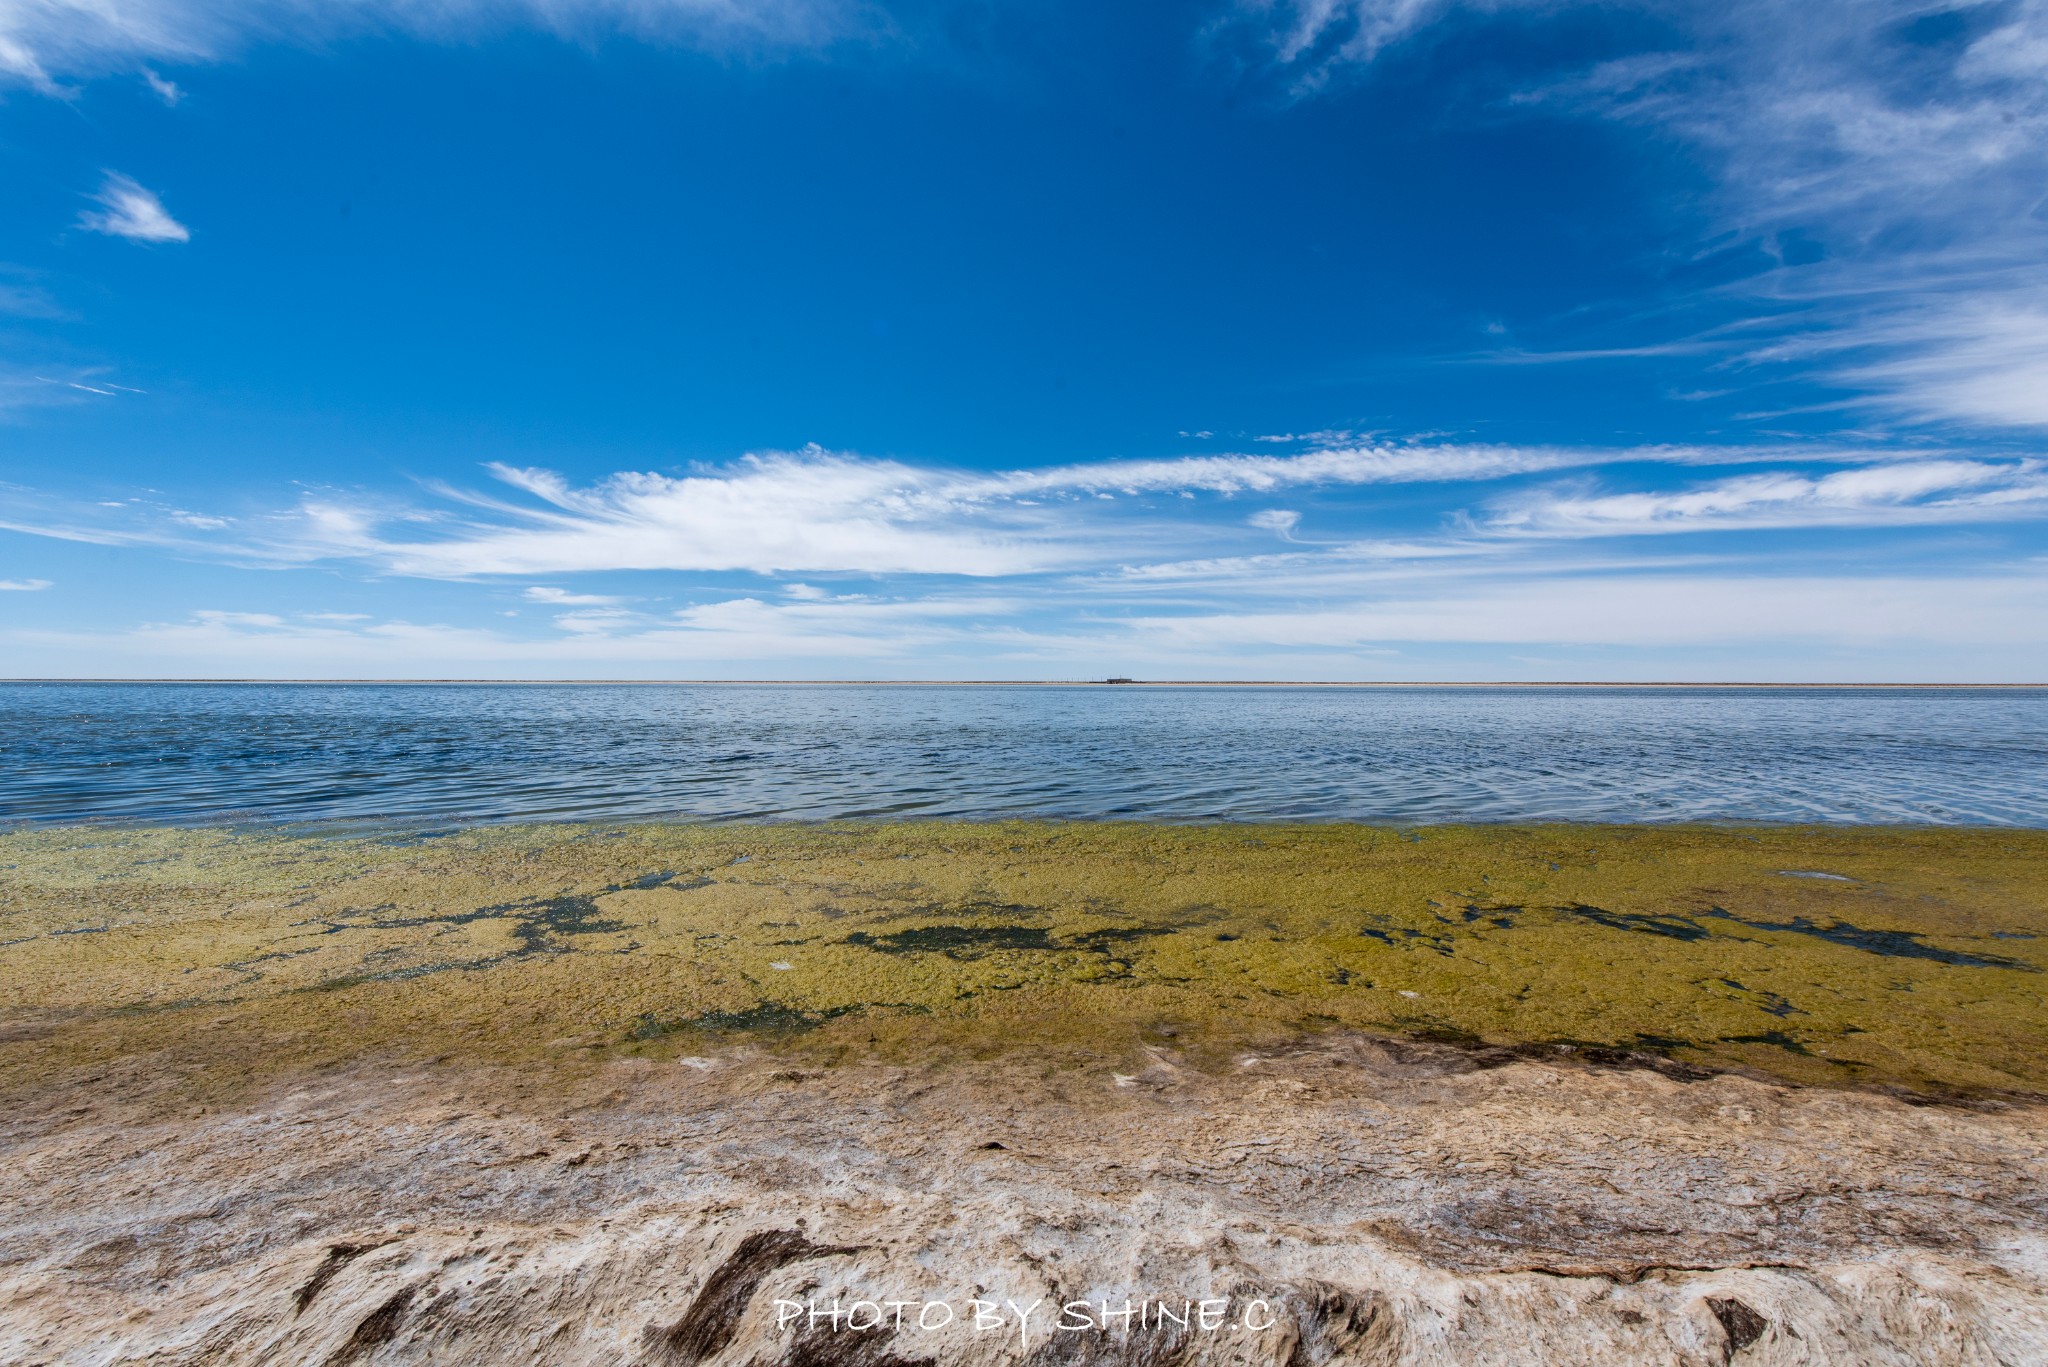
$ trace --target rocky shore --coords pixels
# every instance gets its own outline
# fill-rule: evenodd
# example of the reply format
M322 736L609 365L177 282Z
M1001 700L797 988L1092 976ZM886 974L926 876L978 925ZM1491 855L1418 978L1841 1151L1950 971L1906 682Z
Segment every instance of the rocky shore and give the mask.
M2048 1360L2048 1217L2041 1183L2048 1133L2038 1108L1915 1106L1887 1097L1580 1062L1516 1059L1345 1034L1207 1072L1160 1048L1135 1075L991 1063L809 1067L748 1047L660 1062L619 1059L542 1087L527 1073L452 1066L344 1069L273 1086L224 1106L129 1102L103 1084L51 1094L0 1132L0 1360L21 1364L516 1363L901 1367L905 1364L1859 1364L2027 1364Z
M917 1364L2030 1364L2048 1360L2043 835L2019 832L877 826L840 828L531 828L387 836L77 829L0 836L0 1361L25 1364L377 1363L907 1367Z

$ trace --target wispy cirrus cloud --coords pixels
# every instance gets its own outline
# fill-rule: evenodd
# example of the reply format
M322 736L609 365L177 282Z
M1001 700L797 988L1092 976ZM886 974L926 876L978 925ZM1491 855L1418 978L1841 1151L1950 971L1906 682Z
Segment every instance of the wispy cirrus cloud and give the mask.
M103 208L82 213L78 225L91 231L143 243L185 242L190 240L190 231L170 215L156 195L125 175L108 172L100 189L91 197Z
M380 562L396 573L433 577L552 574L596 569L737 570L768 573L868 568L868 573L1012 574L1044 567L1053 526L1048 516L1022 506L987 507L945 472L818 451L753 457L723 470L681 476L631 471L580 487L549 471L492 466L492 473L524 499L446 490L453 502L437 524L391 523L358 506L317 500L307 506L306 550Z
M1094 462L963 478L957 488L974 497L1015 497L1038 493L1108 492L1127 493L1198 491L1225 494L1271 492L1293 487L1477 481L1630 458L1678 464L1716 460L1713 447L1675 445L1617 449L1434 443L1332 445L1294 455L1226 454L1147 460Z
M1611 492L1546 488L1498 502L1476 526L1486 534L1579 537L1655 533L2036 520L2048 516L2048 466L2037 460L2001 461L1931 460L1849 469L1818 476L1785 471L1743 475L1669 491Z
M1883 460L1827 448L1797 466L1750 448L1531 449L1433 445L1194 457L983 473L806 449L678 474L628 473L584 485L544 471L499 468L499 492L447 488L433 504L326 501L204 528L167 518L173 505L111 501L127 536L154 525L186 555L212 541L222 557L275 568L352 562L373 572L455 579L662 570L627 594L527 582L517 592L527 611L485 627L315 612L213 608L122 632L0 631L40 661L133 659L145 674L188 659L196 672L258 675L746 678L775 677L1099 677L1106 669L1152 677L1447 677L1462 673L1455 651L1523 645L1582 662L1576 678L1642 670L1636 677L1700 676L1704 651L1739 651L1742 678L2030 678L2047 665L2048 564L1973 530L1968 553L1900 565L1896 537L1851 558L1825 545L1758 555L1740 534L1778 527L1914 527L2048 519L2048 468L2039 459L1941 454ZM1271 533L1354 513L1397 484L1400 498L1478 507L1467 515L1395 536L1338 535L1275 549ZM735 589L726 573L789 574L792 564L861 583L852 593L807 580ZM1675 549L1614 551L1613 536L1680 531L1725 533Z
M1895 406L1919 415L1982 425L2048 428L2048 289L2032 268L2010 272L2002 286L1950 291L1886 308L1850 327L1835 328L1821 339L1825 350L1850 353L1832 372L1838 381L1884 393Z
M1240 0L1209 28L1209 38L1240 39L1256 54L1255 60L1280 76L1296 96L1317 93L1371 65L1385 50L1412 37L1461 7L1487 12L1519 3L1534 8L1545 0Z
M862 0L352 0L344 5L302 0L13 0L0 7L0 75L48 93L63 93L65 81L115 72L141 72L165 103L176 103L182 93L150 64L194 64L228 59L251 45L265 43L314 44L366 33L401 33L433 40L466 41L487 33L526 28L579 39L615 32L653 41L724 50L762 50L815 47L873 28L881 21Z
M1615 449L1393 444L1278 455L1246 454L1066 465L1030 470L975 472L811 450L751 456L731 466L678 475L631 471L580 487L549 471L491 466L492 474L525 499L443 488L447 501L439 510L381 507L324 496L307 501L278 555L365 560L397 574L447 578L621 570L742 571L757 573L935 574L992 577L1089 568L1114 559L1157 560L1219 533L1198 509L1159 506L1126 511L1121 502L1171 494L1250 498L1297 489L1409 484L1465 484L1620 463L1695 465L1768 459L1765 449L1664 446ZM1300 515L1290 510L1258 510L1257 530L1291 532ZM1847 451L1818 448L1803 453L1808 460L1857 460Z
M527 601L547 605L574 606L615 606L623 600L616 596L573 592L554 586L532 586L525 590L523 596Z
M53 581L37 578L28 578L24 579L0 579L0 592L33 592L45 590L53 586Z
M544 470L492 465L500 491L429 485L438 498L427 503L322 491L293 508L227 517L142 498L82 506L0 489L0 527L76 541L160 547L259 565L353 562L393 575L448 579L551 576L612 571L741 572L756 574L931 575L985 578L1231 560L1305 524L1299 507L1274 507L1263 500L1317 489L1343 496L1355 518L1370 488L1437 485L1444 517L1472 501L1467 488L1577 470L1759 465L1812 467L1757 476L1762 486L1820 488L1818 497L1781 502L1779 517L1837 526L1848 489L1863 490L1857 513L1868 525L1911 525L1936 518L1933 500L1876 498L1870 489L1936 469L1956 481L1963 471L1986 470L1987 487L1942 502L1940 519L1998 521L2040 512L2018 494L2038 478L2034 463L1948 461L1907 448L1887 454L1839 448L1653 446L1589 448L1390 443L1279 455L1216 455L983 472L860 457L818 449L764 454L687 473L625 472L583 485ZM1527 532L1544 519L1494 498L1487 518L1456 523L1428 554L1467 554L1474 539ZM530 603L589 612L620 607L617 597L537 584L524 592ZM1358 540L1334 533L1321 555ZM1600 535L1598 519L1584 518L1579 534Z
M238 537L245 533L261 534L260 528L240 526L236 518L191 510L149 495L84 500L63 497L0 480L0 530L84 544L163 549L209 558L250 560L256 557Z
M1713 173L1702 238L1747 243L1763 272L1709 291L1724 301L1747 300L1758 327L1643 346L1565 348L1590 360L1687 348L1760 364L1751 381L1790 372L1863 394L1869 402L1908 418L1994 427L2048 427L2048 225L2040 190L2048 180L2048 0L1740 0L1708 6L1681 0L1241 0L1216 34L1298 98L1366 78L1375 64L1505 18L1521 24L1622 13L1639 17L1635 49L1491 95L1496 113L1608 119L1687 146Z
M0 361L0 417L20 411L84 402L103 401L139 391L107 381L103 368L69 366L21 365Z

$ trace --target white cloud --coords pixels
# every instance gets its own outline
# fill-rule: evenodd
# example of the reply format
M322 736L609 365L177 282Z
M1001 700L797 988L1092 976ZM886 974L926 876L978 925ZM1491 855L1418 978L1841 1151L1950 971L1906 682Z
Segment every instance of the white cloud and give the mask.
M547 471L490 467L512 495L441 487L442 502L422 505L320 492L290 510L231 519L181 510L152 499L79 506L0 486L0 528L96 544L150 546L234 562L277 565L353 561L386 573L425 578L536 577L618 570L995 577L1217 560L1256 550L1246 526L1289 534L1297 521L1290 510L1224 511L1215 503L1294 489L1431 484L1466 485L1517 477L1630 465L1924 466L1940 453L1787 447L1526 448L1445 444L1342 447L1285 456L1240 454L977 472L808 450L755 456L682 475L628 471L582 486ZM2005 520L2039 511L2023 496L2026 470L2006 462L2014 487L1942 504L1940 520ZM534 584L522 596L536 605L584 609L617 607L622 598ZM1864 520L1908 525L1936 517L1918 504L1866 500ZM1820 502L1808 510L1815 526L1842 520ZM809 585L781 590L794 599L824 592ZM1471 554L1454 540L1428 554Z
M0 579L0 592L31 592L45 590L53 586L53 581L36 578L27 579Z
M494 475L529 498L512 500L447 489L453 509L362 508L328 494L307 501L292 536L262 552L285 560L357 559L403 575L449 578L620 570L667 570L999 576L1084 568L1116 559L1154 559L1196 535L1213 541L1197 507L1177 512L1143 505L1144 496L1204 493L1227 497L1303 487L1479 481L1622 462L1685 464L1762 460L1783 449L1686 447L1595 449L1390 445L1325 449L1290 456L1228 455L1098 463L992 473L955 470L810 450L749 457L731 466L682 476L632 471L579 487L548 471L492 466ZM1820 449L1800 452L1808 460L1844 460L1848 452ZM1281 531L1278 511L1255 525Z
M0 361L0 415L16 410L81 403L116 397L123 392L136 392L106 381L98 369L44 365L23 366Z
M150 547L241 559L275 559L221 535L230 528L254 531L238 520L195 512L169 505L156 498L139 496L122 499L70 500L0 481L0 529L94 545ZM5 382L0 381L0 412L7 406ZM57 391L57 384L45 383L44 391ZM291 520L296 524L304 519L295 511ZM257 522L272 522L276 519L251 519Z
M1916 419L2004 427L2048 427L2048 217L2040 213L2042 183L2048 182L2048 0L1727 0L1243 0L1221 34L1250 41L1262 66L1301 96L1358 78L1405 43L1418 47L1503 11L1539 17L1629 9L1646 18L1644 49L1503 97L1503 106L1616 120L1679 139L1698 153L1718 182L1708 206L1722 244L1747 241L1785 261L1801 242L1826 260L1717 288L1719 297L1749 301L1753 320L1782 341L1754 348L1724 333L1631 349L1657 355L1688 347L1819 366L1799 372L1863 392L1874 402ZM1576 353L1582 359L1617 353L1596 347Z
M2048 468L2039 461L1928 460L1844 470L1817 477L1783 471L1739 476L1675 491L1608 493L1550 489L1496 503L1481 527L1492 533L1577 536L1742 529L1899 525L2034 519L2048 515Z
M1008 496L1036 493L1143 493L1193 491L1233 494L1315 485L1354 485L1479 480L1628 459L1686 462L1712 458L1703 447L1630 448L1628 456L1613 449L1436 444L1331 447L1295 455L1233 454L1130 461L1105 461L999 474L963 481L962 489L975 495Z
M1114 669L1151 677L1357 677L1364 656L1426 644L1661 649L1797 642L1809 662L1779 677L1905 677L1930 643L1968 646L1941 677L2013 678L2037 671L2044 566L2012 570L2001 542L1971 533L1978 548L1919 560L1975 573L1902 572L1897 541L1866 549L1868 577L1843 572L1842 550L1813 542L1761 558L1748 540L1688 541L1686 553L1607 550L1606 537L1659 532L1980 524L2048 518L2048 460L1932 453L1876 460L1831 447L1792 467L1783 448L1646 448L1599 451L1442 445L1341 448L1292 456L1230 455L981 473L808 450L675 475L629 473L581 486L544 471L501 469L506 494L450 490L438 504L346 504L328 495L299 512L243 515L231 526L205 528L157 498L57 509L29 498L21 530L271 567L353 561L380 573L456 579L522 575L519 597L550 623L492 629L213 609L121 634L20 636L50 672L118 673L111 659L193 661L175 671L261 675L600 677L1090 677ZM1439 530L1278 547L1268 537L1297 525L1269 496L1313 486L1332 525L1370 511L1376 486L1433 483L1440 513L1487 491L1474 516ZM756 594L669 580L659 591L701 600L664 614L532 577L620 569L860 575L864 593L837 594L815 581L782 582ZM1733 467L1675 488L1611 488L1710 465ZM1402 492L1394 525L1416 526L1415 489ZM1409 664L1409 677L1456 675L1471 666ZM1535 475L1543 482L1501 494L1488 481ZM932 589L964 577L994 583L994 590ZM1811 652L1854 651L1855 671ZM875 578L932 576L877 589ZM1348 511L1331 490L1355 489ZM29 497L0 485L0 502Z
M174 107L183 101L184 92L174 83L152 70L146 69L142 73L143 79L151 90L166 106Z
M529 28L580 40L615 32L651 41L730 50L816 47L875 27L878 22L860 0L350 0L345 4L316 0L9 0L0 6L0 74L49 93L63 93L63 80L142 68L161 98L174 102L161 87L171 84L147 69L149 63L193 64L228 59L250 45L273 42L315 44L370 33L402 33L432 40L459 41L510 28Z
M80 215L78 225L89 230L140 242L187 242L191 236L189 230L170 216L156 195L126 176L109 172L102 187L92 198L104 207L102 211L88 211Z
M1369 65L1386 50L1458 8L1458 0L1241 0L1237 7L1240 19L1273 67L1284 75L1297 95L1322 89L1351 69ZM1501 7L1486 0L1475 0L1473 8L1491 9Z
M1336 543L1287 552L1130 564L1075 579L1101 593L1121 595L1215 593L1237 598L1274 595L1307 594L1319 596L1382 590L1388 583L1404 580L1499 573L1489 562L1527 551L1526 545L1510 538L1489 537L1475 531L1470 535L1452 535L1429 540L1373 540ZM1551 569L1613 569L1611 560L1552 564Z
M192 615L195 620L208 626L219 627L278 629L287 627L286 619L274 614L211 609L195 611Z
M557 614L553 620L556 627L567 632L589 634L608 633L626 628L638 620L637 614L619 609L595 608Z
M374 516L324 502L313 508L321 538L310 548L377 560L398 573L442 577L488 574L552 574L605 568L782 571L839 570L980 575L1025 572L1045 564L1050 552L1036 544L1044 519L1024 509L978 517L977 500L956 475L889 462L812 452L751 458L721 472L679 476L626 472L589 487L575 487L550 472L494 467L494 473L534 501L469 500L477 512L436 539L387 540Z
M545 604L571 606L606 606L616 604L622 600L614 596L576 593L557 587L549 586L532 586L525 590L523 596L527 600Z
M1978 424L2017 427L2048 427L2048 289L2027 290L2027 282L2013 280L2007 293L1968 291L1955 298L1933 298L1837 334L1837 341L1877 355L1841 366L1834 375L1841 382L1882 391L1894 405L1908 412Z

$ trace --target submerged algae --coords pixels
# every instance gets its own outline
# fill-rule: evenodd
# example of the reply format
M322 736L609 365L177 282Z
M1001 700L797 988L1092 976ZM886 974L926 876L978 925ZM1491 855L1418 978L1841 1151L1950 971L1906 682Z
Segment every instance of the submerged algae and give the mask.
M825 1054L1058 1053L1127 1058L1160 1032L1217 1057L1337 1026L1498 1045L1654 1052L1691 1065L1750 1067L1792 1080L1968 1091L2048 1091L2048 865L2048 832L1905 829L1483 827L1394 832L1354 826L1233 827L947 823L802 826L497 826L410 843L221 831L41 829L0 835L1 1061L19 1081L59 1065L159 1053L176 1068L251 1071L386 1052L516 1059L586 1051L687 1052L692 1033L750 1031Z

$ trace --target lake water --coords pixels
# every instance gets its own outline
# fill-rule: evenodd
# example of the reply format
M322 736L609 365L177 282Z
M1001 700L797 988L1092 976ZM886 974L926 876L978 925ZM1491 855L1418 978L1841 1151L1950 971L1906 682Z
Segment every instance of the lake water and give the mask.
M1185 821L1810 821L2048 826L2048 691L1865 689L1168 688L1139 686L473 685L51 684L0 685L0 820L443 822L548 819L1080 818Z

